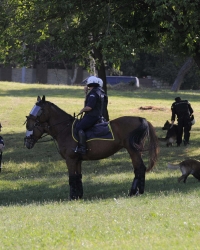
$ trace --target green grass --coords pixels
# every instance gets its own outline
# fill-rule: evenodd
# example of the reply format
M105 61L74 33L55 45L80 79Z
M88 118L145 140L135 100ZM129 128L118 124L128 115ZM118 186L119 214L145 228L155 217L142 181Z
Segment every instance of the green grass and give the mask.
M190 101L194 110L196 122L191 131L191 146L166 148L165 143L160 143L160 152L158 161L154 170L146 175L146 189L143 195L130 198L128 194L133 178L133 171L129 156L125 150L120 151L111 157L98 161L83 162L83 177L84 199L80 201L69 201L68 197L69 193L67 167L57 151L55 144L51 141L36 144L32 150L26 149L23 144L26 129L24 123L26 118L36 101L38 95L46 94L46 99L54 103L72 115L79 112L83 105L84 95L82 87L74 86L27 84L0 82L0 93L1 107L0 120L3 126L1 134L4 138L6 145L3 155L3 167L0 176L0 249L119 249L200 249L200 223L199 219L200 195L200 183L190 175L186 184L176 182L181 173L180 171L169 171L166 166L168 162L179 162L187 158L200 159L200 122L200 91L181 91L177 94L166 90L144 89L108 89L109 101L108 108L110 119L126 115L140 116L148 119L154 126L159 137L165 137L165 132L161 128L165 122L171 118L170 106L177 95ZM156 110L140 110L141 106L153 106L159 108Z

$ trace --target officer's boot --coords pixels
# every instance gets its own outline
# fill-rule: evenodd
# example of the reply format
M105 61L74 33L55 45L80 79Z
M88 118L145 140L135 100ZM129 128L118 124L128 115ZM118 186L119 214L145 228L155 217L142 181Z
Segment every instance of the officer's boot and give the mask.
M82 154L82 155L86 154L86 149L87 151L86 144L86 139L85 134L83 130L79 130L78 132L79 138L79 145L77 150L75 151L78 153Z

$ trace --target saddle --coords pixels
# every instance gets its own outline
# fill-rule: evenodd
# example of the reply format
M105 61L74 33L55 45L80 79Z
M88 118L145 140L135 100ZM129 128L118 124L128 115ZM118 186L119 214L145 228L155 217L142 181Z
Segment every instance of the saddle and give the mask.
M109 122L101 122L103 123L98 123L96 124L92 127L85 131L86 141L87 142L93 140L114 140L114 136L112 130L112 129ZM76 130L76 126L80 120L76 118L72 125L72 137L77 143L78 141L78 131Z

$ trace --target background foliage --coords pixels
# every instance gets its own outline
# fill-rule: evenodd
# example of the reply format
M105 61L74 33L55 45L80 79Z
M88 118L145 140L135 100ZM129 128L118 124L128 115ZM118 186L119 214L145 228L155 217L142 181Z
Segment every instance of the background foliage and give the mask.
M169 62L159 67L148 65L136 73L148 72L156 74L156 77L162 77L162 80L169 79L170 85L177 65L173 66L176 62L188 57L193 58L199 68L200 66L200 45L199 41L200 33L199 10L200 0L173 0L167 1L147 0L143 1L137 0L132 1L126 0L122 1L116 0L111 1L103 0L88 1L60 0L33 1L25 0L2 0L0 6L0 61L5 64L25 65L29 67L33 67L37 64L42 63L55 63L70 66L73 64L79 64L89 69L91 57L95 60L99 77L103 79L104 83L104 88L106 91L106 76L105 71L107 66L112 65L112 67L119 70L121 63L131 60L135 61L143 53L156 53L162 57L163 52L168 58ZM190 88L199 88L199 85L195 79L191 79L190 84L188 79L183 88L191 84ZM146 57L154 57L152 54ZM166 49L169 53L165 53ZM147 63L152 63L151 60Z
M185 62L185 58L180 57L173 54L170 54L166 52L154 54L143 53L139 53L139 59L134 62L130 60L122 63L120 69L121 74L125 75L136 76L141 78L143 77L152 76L153 79L157 79L168 84L170 86L172 86L177 75L180 69ZM200 73L199 69L195 63L190 71L185 75L183 82L180 89L191 89L195 90L200 88L200 83L199 79Z

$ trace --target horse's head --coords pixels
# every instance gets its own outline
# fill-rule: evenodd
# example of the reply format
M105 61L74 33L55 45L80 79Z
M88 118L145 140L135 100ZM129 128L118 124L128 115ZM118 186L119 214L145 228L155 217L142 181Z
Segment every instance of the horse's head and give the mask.
M46 130L48 126L47 121L49 117L48 116L48 110L47 103L49 103L45 101L45 96L42 97L42 99L38 96L36 104L35 104L30 112L29 116L26 116L27 120L26 121L26 130L27 128L25 139L24 137L24 142L25 146L29 149L33 148L35 144L41 137L46 131Z

